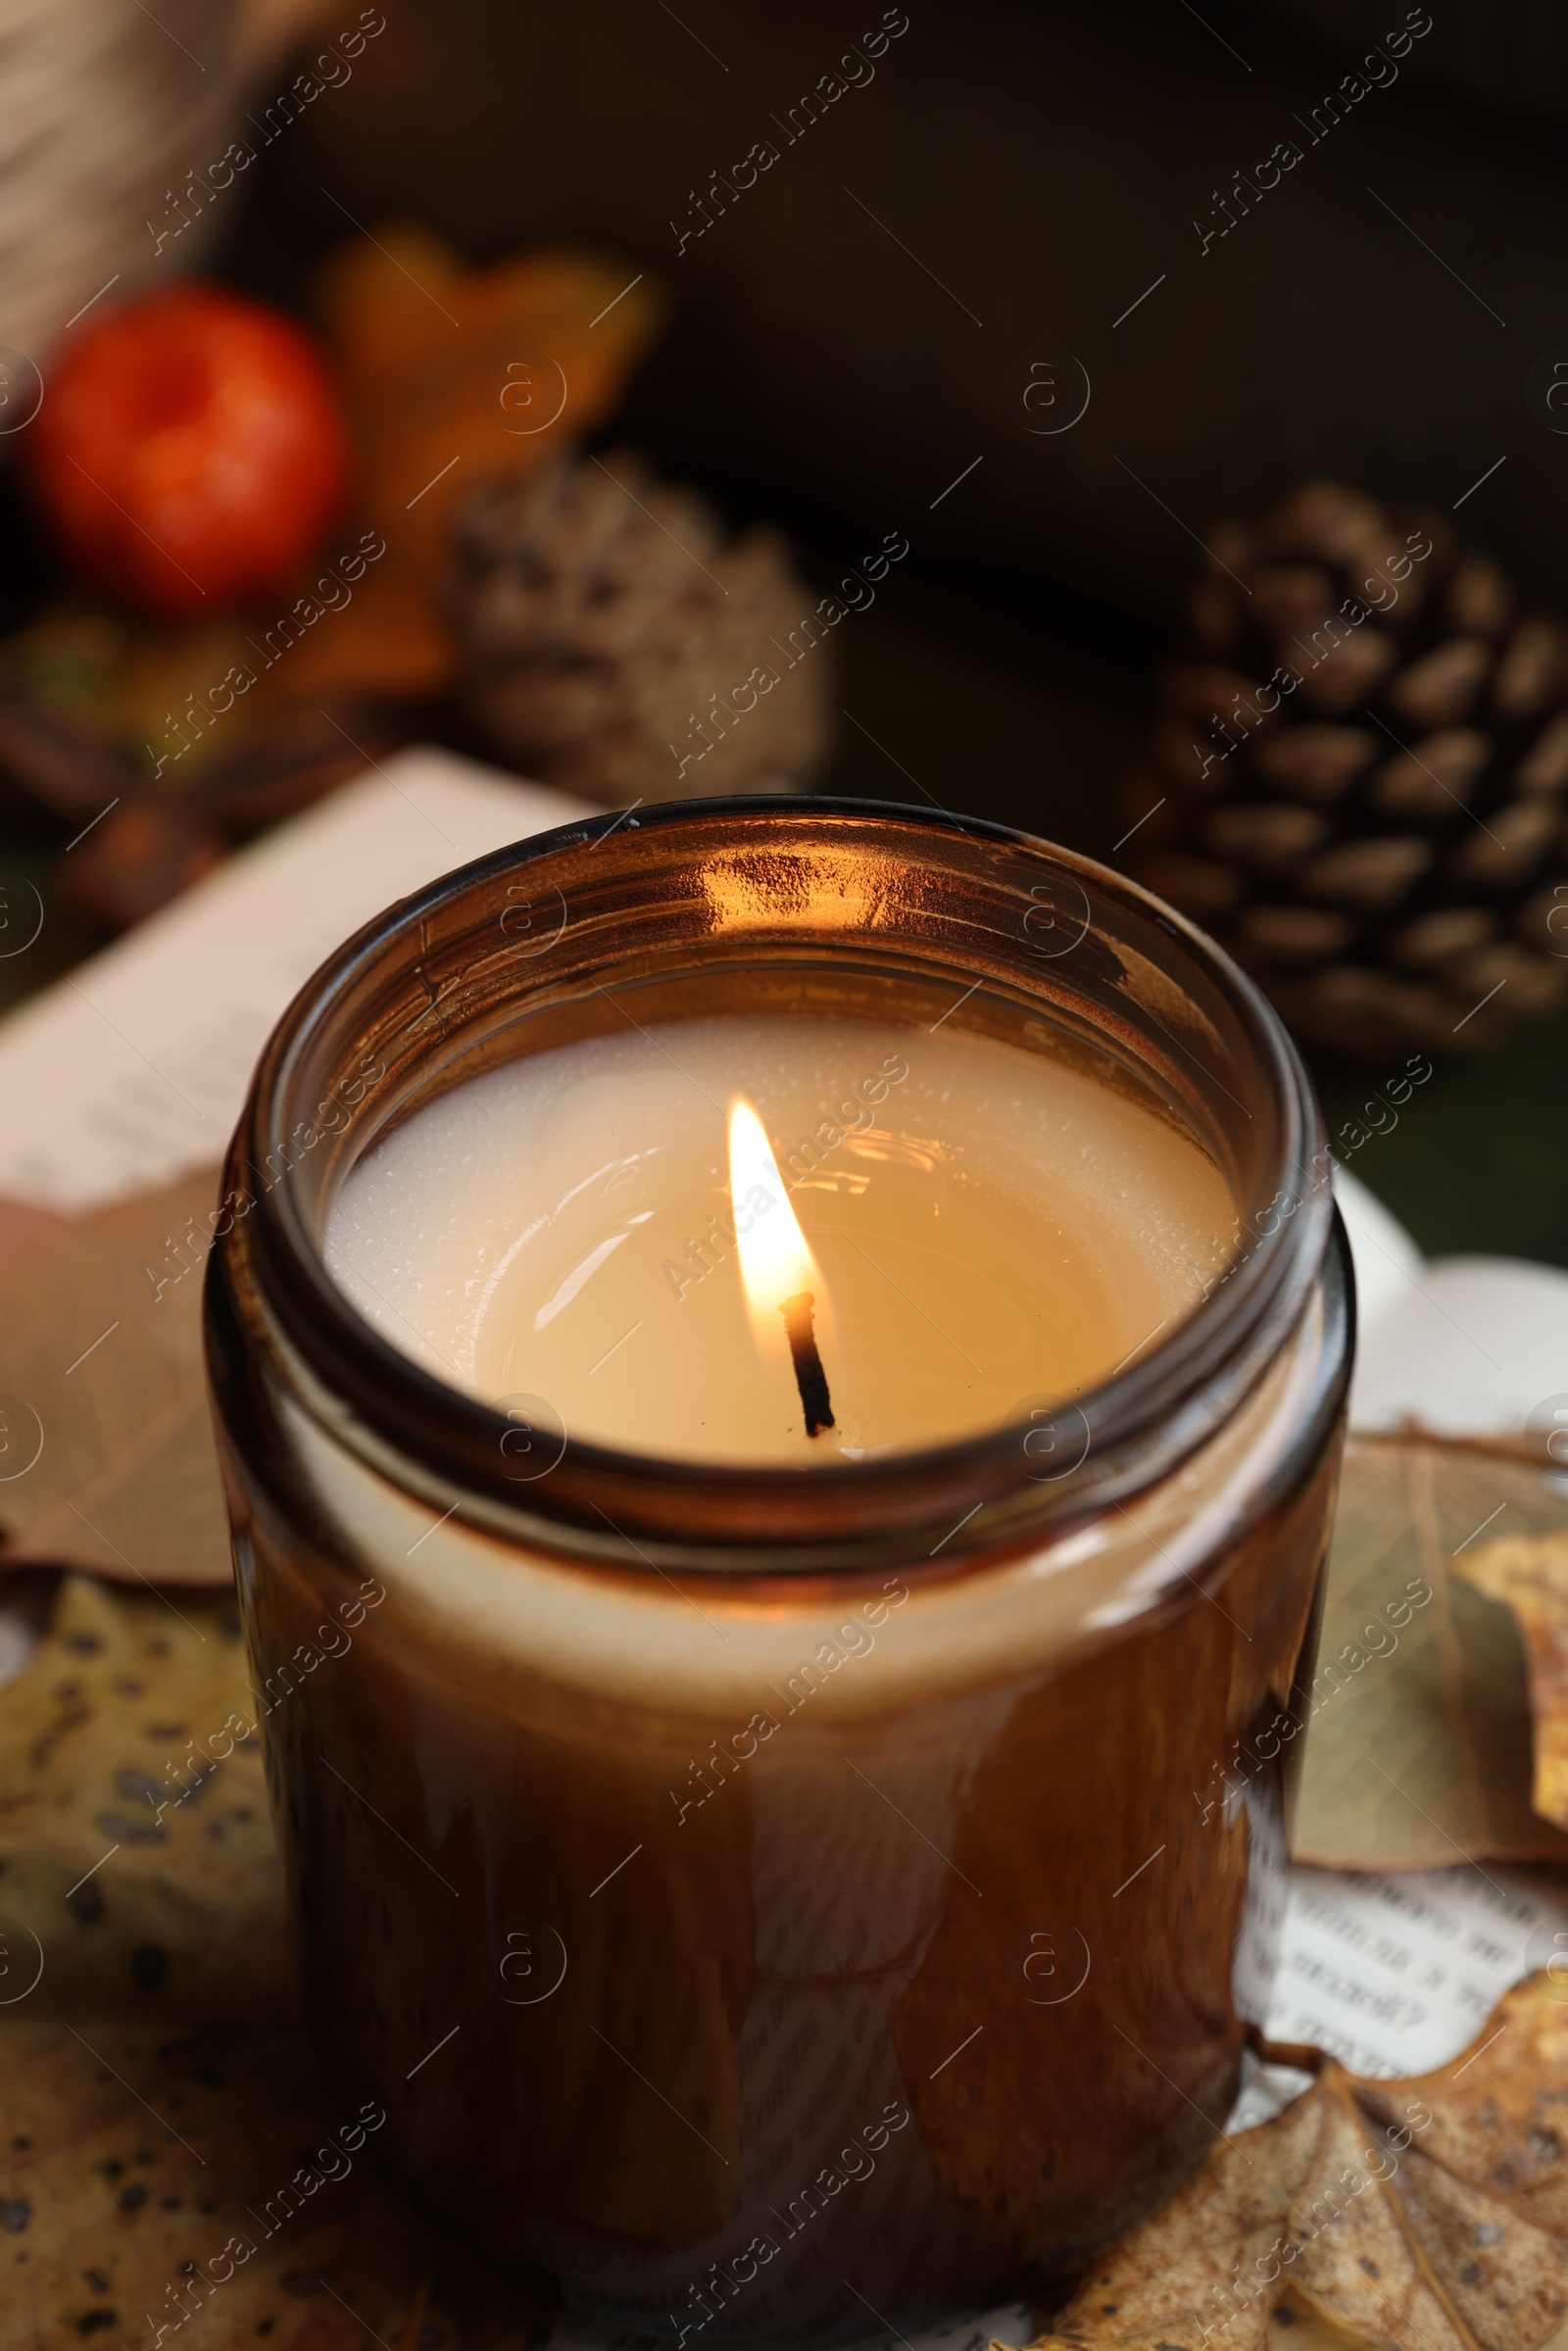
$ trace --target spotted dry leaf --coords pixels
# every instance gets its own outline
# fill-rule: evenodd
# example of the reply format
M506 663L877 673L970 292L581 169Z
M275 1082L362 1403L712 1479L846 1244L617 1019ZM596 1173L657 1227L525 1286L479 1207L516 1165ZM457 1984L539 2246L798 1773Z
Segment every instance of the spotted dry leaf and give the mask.
M1390 2082L1356 2077L1325 2058L1314 2084L1272 2122L1218 2143L1198 2172L1165 2206L1097 2265L1043 2340L1088 2351L1273 2351L1292 2338L1291 2320L1307 2320L1297 2338L1323 2343L1323 2327L1395 2351L1536 2351L1559 2330L1568 2312L1568 2003L1544 1972L1507 1994L1468 2052L1431 2075Z
M1526 1645L1533 1723L1534 1776L1532 1797L1534 1809L1547 1821L1568 1830L1568 1532L1549 1537L1495 1539L1459 1563L1456 1572L1490 1597L1506 1605L1516 1618Z
M281 1878L269 1814L256 1719L233 1596L184 1592L174 1600L75 1575L62 1578L52 1617L29 1663L0 1694L0 2018L131 2013L164 2018L262 2018L290 2013L293 2001Z
M84 2018L70 2024L0 2023L0 2351L413 2351L417 2339L453 2351L524 2351L541 2337L546 2299L524 2279L501 2279L438 2233L385 2180L374 2161L382 2109L364 2089L328 2087L316 2072L302 2028L205 2026L188 2031Z

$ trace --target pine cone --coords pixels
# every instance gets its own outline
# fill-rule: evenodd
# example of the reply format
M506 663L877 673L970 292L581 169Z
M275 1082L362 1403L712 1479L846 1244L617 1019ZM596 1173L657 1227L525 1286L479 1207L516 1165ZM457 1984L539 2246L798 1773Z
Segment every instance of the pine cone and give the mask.
M526 484L486 486L470 498L460 518L455 619L466 650L465 709L504 759L536 778L612 805L809 785L828 753L832 657L810 589L793 573L782 539L758 528L727 542L720 521L693 491L655 483L644 460L620 451L603 461L565 462Z
M1455 553L1442 524L1418 514L1392 514L1355 491L1323 483L1300 490L1256 530L1220 529L1191 609L1196 643L1162 677L1154 763L1132 784L1138 877L1211 932L1262 984L1304 1041L1372 1061L1406 1051L1460 1052L1489 1048L1568 999L1568 636L1553 617L1517 614L1509 582L1485 555Z

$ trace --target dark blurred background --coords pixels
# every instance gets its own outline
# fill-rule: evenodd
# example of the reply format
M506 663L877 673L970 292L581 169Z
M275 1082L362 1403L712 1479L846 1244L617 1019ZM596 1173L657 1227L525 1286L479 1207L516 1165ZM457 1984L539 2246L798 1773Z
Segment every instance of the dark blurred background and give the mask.
M826 580L891 530L911 549L871 608L838 629L840 719L829 789L974 811L1112 858L1128 826L1121 791L1149 737L1155 662L1179 633L1203 536L1222 518L1254 519L1299 482L1326 475L1441 514L1509 566L1529 599L1561 607L1568 449L1528 403L1530 370L1568 343L1560 256L1568 195L1568 30L1546 0L1434 0L1433 13L1354 0L1093 0L938 8L914 0L868 79L787 145L779 120L882 12L811 0L766 14L709 0L595 0L521 11L500 0L386 0L385 24L352 73L263 153L224 208L202 267L274 303L302 308L316 264L355 221L418 219L478 263L541 242L592 247L665 287L670 318L609 435L707 492L733 523L781 522L811 580ZM1560 1016L1485 1060L1451 1063L1354 1167L1433 1251L1493 1250L1568 1261L1568 1024ZM8 486L3 620L24 621L56 584L37 531ZM1313 135L1314 111L1372 42L1411 34L1397 71ZM1077 423L1031 431L1017 384L1038 358L1090 396ZM27 969L0 964L14 991L41 983L95 941L91 924L62 913ZM53 835L14 818L10 870L48 885ZM1316 1067L1332 1121L1352 1116L1367 1075L1321 1055ZM733 193L733 167L767 137L783 151L754 187ZM1260 197L1255 167L1292 139L1300 161Z

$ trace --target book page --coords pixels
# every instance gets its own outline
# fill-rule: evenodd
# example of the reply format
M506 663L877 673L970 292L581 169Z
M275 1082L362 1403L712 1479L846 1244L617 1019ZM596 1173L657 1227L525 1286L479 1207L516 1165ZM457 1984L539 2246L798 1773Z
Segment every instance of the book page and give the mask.
M426 747L407 750L228 860L185 894L0 1023L0 1195L64 1213L81 1213L220 1161L240 1112L252 1069L273 1025L310 975L353 932L391 904L452 869L520 838L596 813L587 804Z
M1390 2077L1428 2071L1449 2062L1483 2027L1503 1990L1558 1955L1568 1969L1568 1892L1547 1880L1517 1871L1463 1865L1451 1869L1368 1875L1297 1868L1293 1873L1281 1958L1266 2029L1273 2039L1314 2042L1361 2074Z

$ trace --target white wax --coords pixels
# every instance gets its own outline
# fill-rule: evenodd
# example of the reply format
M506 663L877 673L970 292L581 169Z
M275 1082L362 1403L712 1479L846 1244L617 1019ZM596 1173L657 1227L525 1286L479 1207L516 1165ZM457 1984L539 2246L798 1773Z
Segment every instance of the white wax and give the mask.
M1157 1109L1053 1057L944 1027L932 1033L856 1020L726 1017L647 1027L524 1058L464 1083L415 1113L354 1168L332 1214L325 1247L332 1273L388 1339L455 1387L491 1398L545 1398L574 1436L646 1453L716 1461L812 1461L919 1447L1004 1424L1027 1405L1080 1394L1171 1329L1226 1255L1235 1213L1223 1177L1197 1145ZM760 1338L746 1307L730 1229L726 1117L737 1093L757 1106L821 1275L816 1321L837 1425L817 1439L807 1437L783 1333Z

